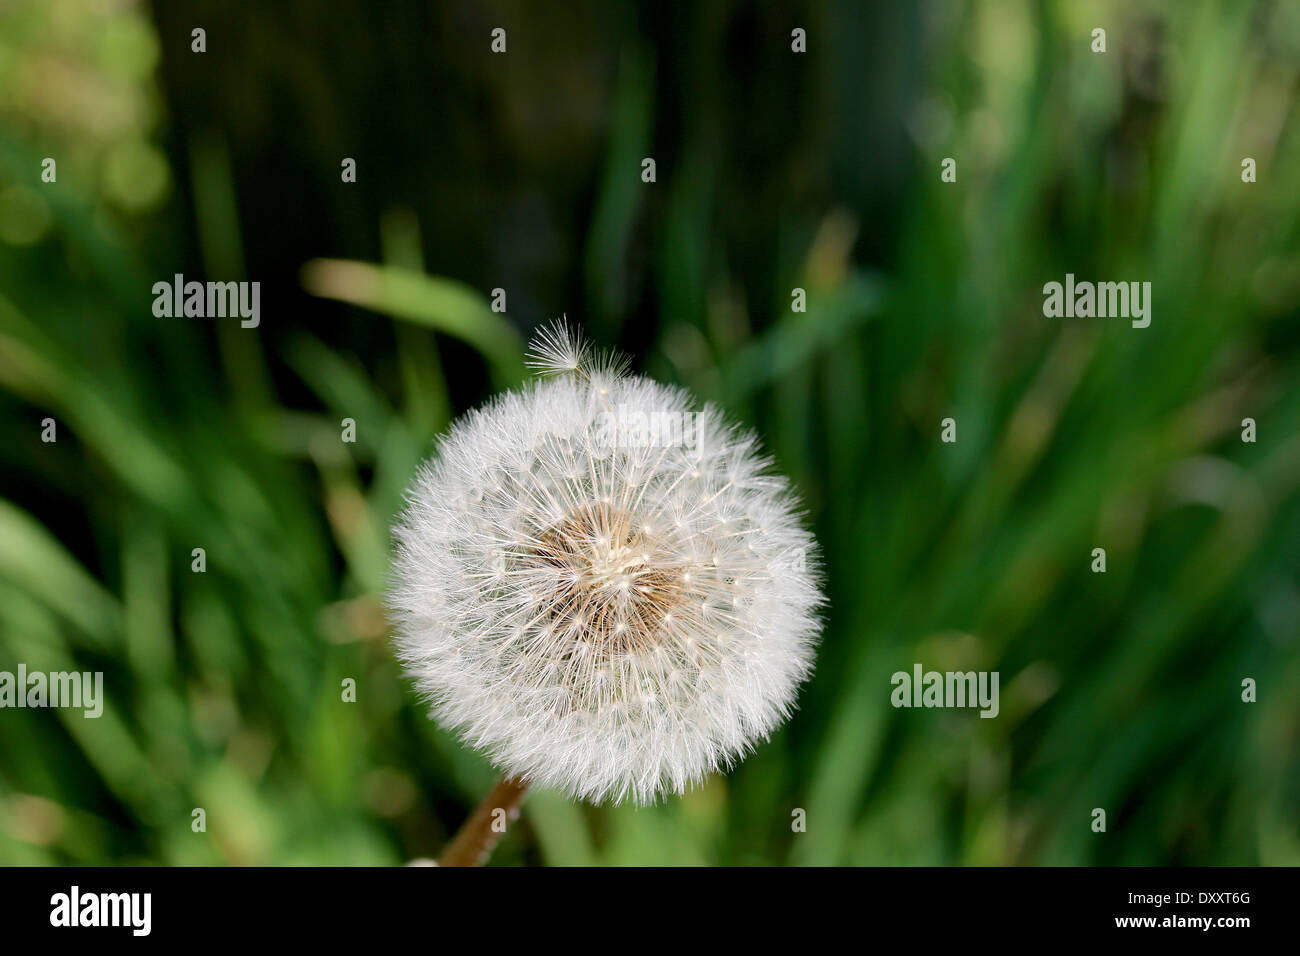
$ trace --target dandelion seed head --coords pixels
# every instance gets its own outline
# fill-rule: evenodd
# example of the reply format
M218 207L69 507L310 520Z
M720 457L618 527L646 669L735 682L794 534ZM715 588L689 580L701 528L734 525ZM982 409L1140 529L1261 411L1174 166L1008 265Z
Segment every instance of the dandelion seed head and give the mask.
M439 722L486 755L505 773L591 801L653 802L662 793L678 793L742 758L791 713L798 687L809 674L820 625L815 543L800 524L797 500L747 433L730 426L712 405L698 410L685 392L627 373L621 361L595 353L563 324L540 334L529 362L543 377L456 421L414 479L395 529L396 553L388 602L396 624L398 652ZM612 408L697 416L696 441L661 444L608 441L598 424Z

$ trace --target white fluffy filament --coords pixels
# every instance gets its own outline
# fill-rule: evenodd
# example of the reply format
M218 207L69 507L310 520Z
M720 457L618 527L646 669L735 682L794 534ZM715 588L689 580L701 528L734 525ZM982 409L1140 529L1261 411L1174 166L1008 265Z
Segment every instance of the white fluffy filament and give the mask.
M455 423L416 477L396 529L397 553L389 603L396 621L400 656L431 704L433 715L508 774L588 800L652 802L664 791L681 792L708 773L731 765L790 714L798 686L809 675L819 624L814 540L799 524L796 501L783 478L773 475L753 436L729 426L712 405L696 411L686 392L626 374L616 360L597 357L563 326L555 326L534 344L532 365L553 377L504 395ZM626 419L690 423L666 436L608 426Z

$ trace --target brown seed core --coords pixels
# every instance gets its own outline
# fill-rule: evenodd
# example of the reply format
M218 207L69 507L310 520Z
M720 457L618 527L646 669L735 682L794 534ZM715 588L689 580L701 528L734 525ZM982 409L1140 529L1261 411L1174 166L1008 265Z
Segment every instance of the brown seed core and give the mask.
M604 505L584 505L541 535L530 557L559 570L553 592L542 599L552 609L550 622L558 631L570 633L602 654L644 650L656 643L666 616L683 601L683 565L681 558L656 539L651 531L634 523L634 516L626 510Z

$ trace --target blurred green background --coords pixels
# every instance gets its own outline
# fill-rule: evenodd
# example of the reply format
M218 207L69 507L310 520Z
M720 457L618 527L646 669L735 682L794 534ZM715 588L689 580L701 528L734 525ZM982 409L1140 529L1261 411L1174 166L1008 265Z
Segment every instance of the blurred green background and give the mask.
M0 710L0 863L390 864L431 857L493 782L493 769L430 722L394 662L381 607L390 523L411 473L452 417L522 378L521 346L535 325L564 313L653 376L684 384L754 427L803 492L824 551L830 607L817 669L791 722L733 772L650 809L587 807L538 791L494 857L494 864L1300 864L1300 170L1300 4L1292 2L571 3L484 2L7 0L0 20L0 670L103 670L108 701L98 721L71 710ZM1001 672L1001 712L892 709L890 675L913 666ZM1064 277L1153 282L1153 322L1043 318L1041 287ZM152 316L152 284L185 278L261 281L262 324ZM957 419L958 443L939 442L940 420ZM489 53L492 28L507 29L507 53ZM1092 548L1107 548L1107 573L1090 572ZM1241 158L1257 160L1258 183L1241 182ZM1107 53L1090 52L1092 28L1107 29ZM957 158L957 182L940 182L942 158ZM339 441L343 417L357 421L357 444ZM57 159L57 183L40 181L42 158ZM357 183L340 182L343 157L357 160ZM1242 418L1257 420L1258 442L1241 442ZM1258 681L1258 703L1241 702L1244 677ZM206 29L207 53L191 52L192 28ZM807 54L790 51L794 28L807 30ZM807 289L807 312L791 311L792 288ZM507 292L504 316L487 307L494 288ZM1107 810L1107 833L1092 832L1092 808ZM40 441L44 418L57 420L57 443ZM657 182L640 181L645 156L657 160Z

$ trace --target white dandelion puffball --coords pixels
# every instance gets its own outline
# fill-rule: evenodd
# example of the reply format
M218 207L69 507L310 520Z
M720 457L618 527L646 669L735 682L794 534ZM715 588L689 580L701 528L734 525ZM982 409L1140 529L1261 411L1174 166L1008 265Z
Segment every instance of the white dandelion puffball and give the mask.
M543 377L456 421L414 479L394 532L397 546L389 598L400 657L441 724L484 753L503 773L589 801L653 802L664 791L680 793L714 770L732 766L791 713L797 688L809 674L820 624L815 542L799 523L798 504L784 479L771 473L753 435L730 426L714 406L696 407L685 391L628 374L620 363L594 354L561 325L541 335L529 362Z

